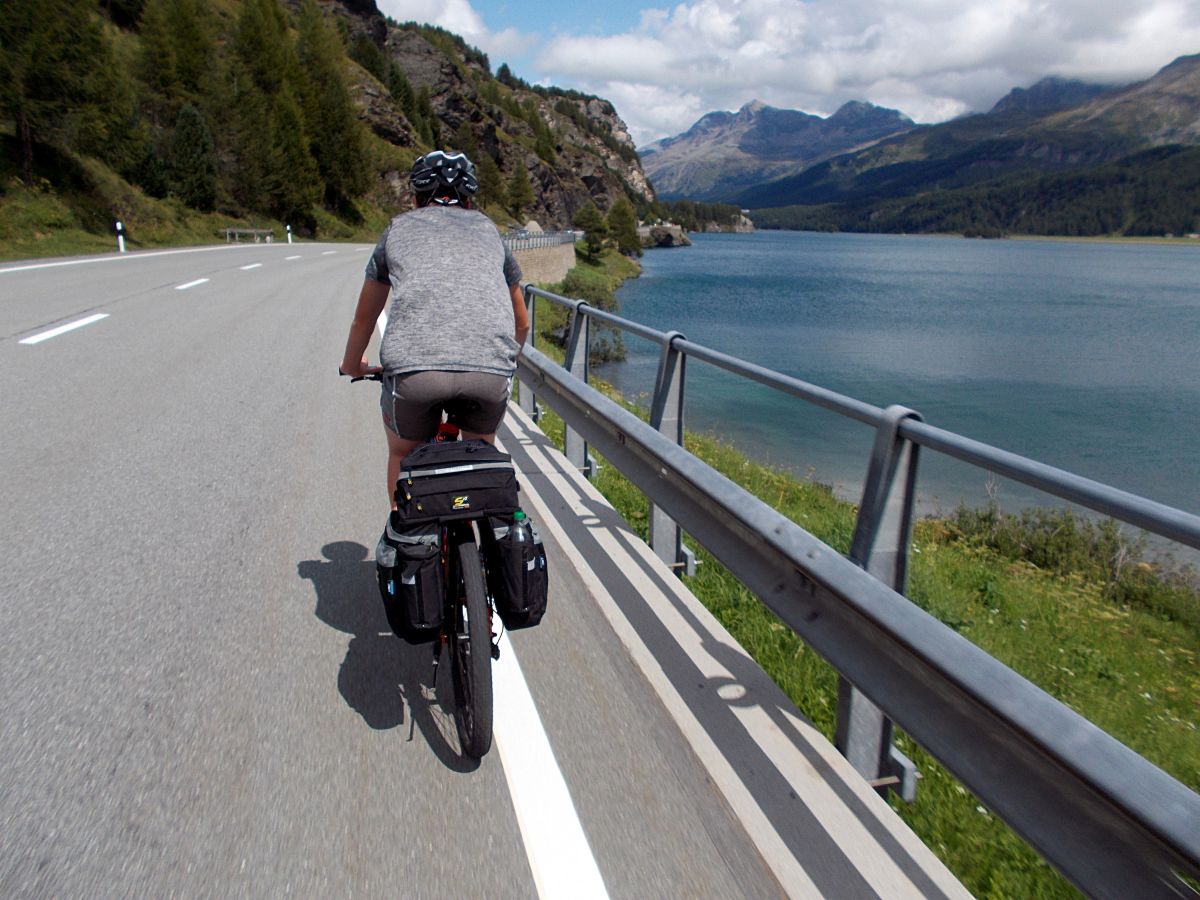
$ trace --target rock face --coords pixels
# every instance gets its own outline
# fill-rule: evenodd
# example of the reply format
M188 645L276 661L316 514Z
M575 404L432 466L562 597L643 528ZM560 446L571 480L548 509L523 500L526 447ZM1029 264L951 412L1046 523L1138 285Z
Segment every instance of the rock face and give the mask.
M849 102L827 119L794 110L777 109L756 101L746 104L736 113L716 112L705 115L685 133L653 143L639 150L643 165L660 196L666 199L684 198L703 201L729 201L751 186L798 172L839 154L866 147L884 138L913 129L913 122L899 112L859 102Z
M1015 88L992 107L991 113L1027 113L1046 114L1084 104L1110 89L1101 85L1089 84L1075 80L1068 80L1052 76L1042 79L1028 88Z
M495 162L504 185L522 165L526 171L536 200L513 216L518 221L535 218L548 230L570 227L577 212L590 201L605 214L621 196L635 202L654 200L653 190L643 172L627 128L608 100L550 88L534 89L516 79L496 80L484 55L445 30L410 25L398 25L382 16L373 0L317 0L343 23L349 46L365 35L398 66L416 94L426 91L436 119L439 147L467 150L478 166L484 153ZM416 155L433 148L421 143L418 133L386 86L356 63L348 64L347 79L360 116L375 135L402 151L383 154L395 161L395 167L381 173L376 194L382 204L402 208L411 201L405 169ZM488 207L499 210L501 197L490 197ZM297 8L300 0L286 0Z

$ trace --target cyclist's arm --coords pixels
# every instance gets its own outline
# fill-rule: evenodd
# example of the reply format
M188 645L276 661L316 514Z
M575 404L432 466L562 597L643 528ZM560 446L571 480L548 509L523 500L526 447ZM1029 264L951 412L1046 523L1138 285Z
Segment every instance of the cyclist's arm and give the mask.
M510 294L512 300L515 324L515 338L518 345L523 347L529 332L529 320L522 289L519 283L510 285Z
M364 355L377 321L383 310L389 295L390 285L367 277L364 282L351 326L341 367L341 371L348 375L356 376L377 373L383 370L379 367L368 366Z

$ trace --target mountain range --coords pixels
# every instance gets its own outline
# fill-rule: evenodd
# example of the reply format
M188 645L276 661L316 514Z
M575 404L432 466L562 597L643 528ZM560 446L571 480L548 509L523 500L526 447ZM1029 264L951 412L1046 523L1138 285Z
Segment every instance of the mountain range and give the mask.
M881 139L913 129L915 123L898 112L862 102L849 102L827 118L752 101L734 113L719 111L705 115L683 134L663 139L639 149L643 167L661 199L726 200L765 181L796 173L835 156L869 146Z
M838 227L859 230L949 230L945 211L954 209L955 222L963 218L967 194L977 203L985 186L996 209L1008 209L1007 219L998 212L987 228L1023 230L1014 197L1039 197L1032 181L1047 178L1041 189L1056 191L1060 198L1054 211L1043 210L1059 228L1072 218L1066 211L1075 195L1106 196L1107 212L1086 228L1101 229L1100 220L1115 229L1162 221L1150 213L1156 204L1180 210L1171 220L1186 229L1189 217L1176 194L1192 168L1191 154L1160 149L1200 146L1200 55L1179 58L1145 81L1117 88L1052 78L1012 91L987 111L936 125L900 127L905 120L894 113L892 134L862 133L860 145L826 153L814 143L811 157L792 152L791 171L781 174L780 154L743 139L756 130L752 122L733 129L734 120L755 118L754 103L736 113L710 114L683 134L643 149L645 171L664 195L694 188L703 200L729 202L755 211L752 217L759 226ZM736 174L701 185L694 173L724 170ZM1139 200L1130 185L1136 183L1150 193ZM786 215L769 212L780 207L805 211ZM1118 191L1099 182L1127 185ZM787 153L798 145L791 135ZM919 206L927 218L914 215Z

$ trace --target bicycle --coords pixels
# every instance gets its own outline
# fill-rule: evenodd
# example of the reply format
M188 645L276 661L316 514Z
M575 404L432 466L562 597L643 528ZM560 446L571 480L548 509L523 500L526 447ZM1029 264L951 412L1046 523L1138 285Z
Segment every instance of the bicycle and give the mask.
M477 523L485 517L482 512L478 517L438 522L444 592L441 625L433 639L433 666L436 674L443 648L449 647L455 703L454 718L463 754L478 761L491 749L493 728L493 699L491 661L500 655L492 633L493 609ZM459 439L457 427L444 424L432 442ZM351 377L352 383L363 380L382 381L380 374Z

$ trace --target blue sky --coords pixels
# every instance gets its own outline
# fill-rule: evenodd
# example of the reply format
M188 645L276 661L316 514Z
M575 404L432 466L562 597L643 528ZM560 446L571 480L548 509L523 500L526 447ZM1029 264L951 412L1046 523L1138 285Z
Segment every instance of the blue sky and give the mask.
M441 25L488 53L495 69L503 61L528 81L582 90L611 100L639 146L684 131L707 111L736 109L752 100L826 116L851 99L898 109L918 122L936 122L989 107L1013 87L1027 86L1048 74L1111 85L1146 78L1178 56L1200 52L1200 0L719 0L684 0L659 4L634 0L591 0L576 3L535 0L375 0L382 12L400 20L416 20Z

